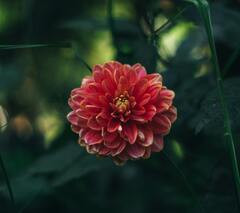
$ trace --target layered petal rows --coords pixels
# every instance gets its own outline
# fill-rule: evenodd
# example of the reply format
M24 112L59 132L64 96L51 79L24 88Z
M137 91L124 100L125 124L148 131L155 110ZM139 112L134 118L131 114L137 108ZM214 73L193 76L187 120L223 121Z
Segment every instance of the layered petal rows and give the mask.
M72 90L68 103L72 110L67 117L71 125L73 131L79 135L79 144L85 147L88 152L102 156L111 156L115 162L120 164L125 162L130 159L149 158L152 152L160 152L163 148L163 137L169 133L172 123L176 120L177 114L176 108L172 104L175 93L162 85L162 77L158 74L148 74L143 66L136 64L132 66L113 61L100 65L96 65L93 69L93 75L84 78L80 87Z

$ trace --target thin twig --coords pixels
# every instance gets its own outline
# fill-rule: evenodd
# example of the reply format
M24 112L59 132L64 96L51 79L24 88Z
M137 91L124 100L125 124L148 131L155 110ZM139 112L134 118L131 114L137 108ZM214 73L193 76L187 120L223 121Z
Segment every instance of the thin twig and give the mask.
M4 45L0 45L0 50L12 50L21 49L38 48L53 47L64 48L71 48L71 44L67 42L65 43L60 43L44 44L16 44L12 45L14 44L9 45L9 44Z
M174 17L169 19L160 27L156 30L155 29L155 34L157 34L164 29L168 27L179 17L190 7L188 6L185 7L177 13Z
M88 63L84 60L83 60L78 51L74 44L71 45L71 46L74 51L76 58L91 72L92 72L92 69Z

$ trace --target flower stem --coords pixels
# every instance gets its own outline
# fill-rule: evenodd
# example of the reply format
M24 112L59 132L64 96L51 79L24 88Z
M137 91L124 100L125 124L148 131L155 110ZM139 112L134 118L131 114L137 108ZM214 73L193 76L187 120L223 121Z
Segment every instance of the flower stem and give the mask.
M233 171L238 198L239 204L240 202L240 179L239 170L236 152L235 146L233 138L233 135L231 127L231 123L229 114L226 101L224 96L223 83L219 66L216 49L213 33L211 17L209 6L208 2L205 0L197 0L198 5L197 5L203 19L205 26L209 44L210 46L212 56L212 60L216 77L218 93L221 105L223 111L224 121L224 137L229 147L229 151L231 159Z
M3 173L5 179L9 194L11 200L13 204L14 206L15 204L15 202L13 193L10 182L6 169L3 159L1 153L0 155L0 165L2 169Z
M165 29L169 26L178 18L190 7L188 6L185 7L178 12L174 17L169 19L161 26L157 29L155 30L155 34L157 34L161 32L161 31Z

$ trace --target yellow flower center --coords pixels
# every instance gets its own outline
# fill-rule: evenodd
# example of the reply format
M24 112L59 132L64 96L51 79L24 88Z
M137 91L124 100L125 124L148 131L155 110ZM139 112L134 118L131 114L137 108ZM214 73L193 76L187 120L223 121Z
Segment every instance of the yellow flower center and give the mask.
M119 113L123 113L129 110L129 96L127 92L125 91L124 93L114 99L114 104L116 108L116 109Z

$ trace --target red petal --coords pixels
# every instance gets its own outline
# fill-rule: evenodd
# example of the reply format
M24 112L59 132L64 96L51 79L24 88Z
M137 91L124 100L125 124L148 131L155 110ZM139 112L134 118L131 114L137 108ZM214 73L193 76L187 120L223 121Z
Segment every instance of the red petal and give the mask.
M86 148L87 152L91 154L95 154L98 153L101 147L100 148L99 144L95 144L97 145L87 145Z
M145 120L152 120L152 119L156 114L157 110L155 106L151 105L147 105L146 108L146 113L144 115Z
M147 147L151 145L152 145L153 141L153 131L148 126L144 125L143 127L139 129L138 134L138 139L139 137L138 141L140 145L141 144L143 146Z
M75 96L71 96L68 101L69 106L74 110L76 110L80 107L81 103L81 101L84 99L79 95L73 95Z
M146 111L144 107L140 106L136 105L138 106L135 106L135 107L132 111L133 114L136 115L143 115Z
M148 103L151 97L151 95L147 93L145 94L144 94L140 100L139 104L138 102L139 106L142 106Z
M114 132L119 128L120 124L121 123L117 120L112 118L113 119L109 120L107 128L108 133L109 132Z
M164 112L168 110L170 105L172 104L172 101L169 102L171 103L167 103L163 101L159 102L156 106L158 114L159 113Z
M121 140L118 138L114 139L116 140L108 141L104 141L104 145L109 148L114 149L118 148L121 143Z
M79 134L79 133L81 129L81 127L79 126L71 125L71 127L72 131L78 134Z
M88 84L89 83L93 82L93 78L91 76L87 76L83 78L82 81L82 86L84 86Z
M97 121L95 116L93 116L88 120L87 125L88 127L94 130L101 130L102 127L101 127Z
M118 148L113 150L112 149L111 155L113 156L120 155L118 154L122 153L126 146L126 142L123 140L121 140L121 142Z
M137 74L135 70L134 69L130 69L128 73L127 72L127 77L129 81L130 84L133 84L137 81L138 77L137 79Z
M104 141L111 142L112 142L117 138L118 134L117 132L110 133L106 131L103 136Z
M102 142L103 140L102 135L101 137L101 132L97 131L90 130L85 134L84 139L86 144L91 145L98 144Z
M125 76L121 76L119 80L118 89L120 91L127 91L130 85L127 78Z
M99 125L103 127L107 127L108 121L108 120L101 117L101 114L100 114L96 116L96 119Z
M160 152L164 147L163 137L159 136L158 136L154 138L154 142L152 146L151 147L151 151L156 152Z
M102 81L102 86L105 92L107 92L111 94L112 95L113 95L116 89L116 87L110 82L112 81L110 81L106 79Z
M104 155L108 155L111 151L111 149L107 147L103 146L99 149L99 153L97 154Z
M155 116L152 123L152 128L155 134L162 134L164 135L168 133L171 127L171 122L168 118L167 116L161 114L156 116Z
M78 109L76 112L77 116L84 119L88 119L91 115L89 112L89 111L81 109Z
M160 97L163 99L167 99L171 100L175 97L175 93L171 90L166 89L162 89L160 92Z
M101 112L101 108L97 106L93 105L86 105L85 108L89 113L93 114L100 113Z
M169 110L163 113L163 114L167 116L171 122L171 123L175 122L175 121L177 118L177 109L173 106L172 106L168 109Z
M75 112L73 111L71 112L67 115L67 117L68 121L72 124L78 126L78 123L79 119Z
M143 156L144 159L148 159L151 155L151 147L147 147L145 150L145 152Z
M152 73L154 74L149 74L145 77L149 80L150 83L158 82L161 82L162 80L162 76L161 75L157 73Z
M130 123L125 123L127 124L123 125L123 133L126 137L128 140L130 144L134 144L136 140L138 131L137 126L132 122L128 122Z
M141 97L144 93L146 90L148 86L148 80L144 78L140 80L139 80L137 84L135 86L133 91L133 95L137 98L140 99L143 97Z
M146 90L148 91L145 91L151 95L151 101L156 101L159 96L161 90L162 84L163 83L156 83L152 85Z
M141 146L136 143L137 144L130 145L127 147L127 151L130 157L135 158L135 159L139 158L143 156L145 152L145 148Z
M131 67L137 72L138 78L139 79L147 75L147 73L144 67L142 66L140 65L142 64L136 64Z

